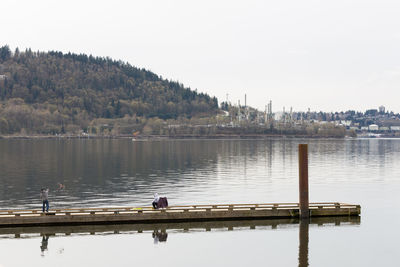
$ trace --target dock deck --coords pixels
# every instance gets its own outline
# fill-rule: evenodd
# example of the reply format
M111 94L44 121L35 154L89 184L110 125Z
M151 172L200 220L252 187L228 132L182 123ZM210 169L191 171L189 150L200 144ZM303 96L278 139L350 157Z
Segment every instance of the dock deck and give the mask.
M47 213L42 213L41 210L0 210L0 227L35 226L64 225L112 224L158 223L185 222L211 221L226 220L245 220L299 218L299 203L265 203L263 204L226 204L171 206L165 209L154 209L151 207L128 207L94 208L70 209L57 209L51 210ZM359 216L362 208L358 205L334 202L309 203L309 217Z

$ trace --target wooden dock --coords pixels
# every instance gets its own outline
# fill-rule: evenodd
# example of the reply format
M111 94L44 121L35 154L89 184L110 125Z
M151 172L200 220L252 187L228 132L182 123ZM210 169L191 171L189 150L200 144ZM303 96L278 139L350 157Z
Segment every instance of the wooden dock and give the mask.
M38 226L65 225L127 224L165 223L180 222L218 221L235 220L251 220L272 219L299 218L300 212L298 203L265 203L263 204L223 204L201 205L172 206L165 209L154 209L151 207L126 207L104 208L62 209L57 209L51 210L47 213L42 213L41 210L0 210L0 227ZM309 203L309 217L359 216L361 212L360 205L332 202L323 202L321 203Z

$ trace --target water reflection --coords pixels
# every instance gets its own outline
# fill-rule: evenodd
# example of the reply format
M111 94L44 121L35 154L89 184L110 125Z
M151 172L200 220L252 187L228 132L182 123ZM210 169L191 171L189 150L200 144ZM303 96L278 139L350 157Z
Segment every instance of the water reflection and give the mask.
M281 228L296 227L300 224L300 229L305 229L304 224L300 223L299 219L293 218L291 219L250 220L230 221L187 222L177 223L139 224L96 225L62 226L25 227L8 227L0 228L0 239L17 238L36 238L38 234L41 236L54 236L93 235L135 234L139 234L148 232L152 234L173 233L201 232L210 231L267 230L272 230ZM338 217L314 218L310 219L309 224L319 226L341 226L360 225L360 216L344 217Z
M298 256L299 263L299 267L305 267L309 266L308 258L309 252L309 247L308 249L309 241L309 220L307 219L301 219L299 225L299 258Z
M360 217L331 217L329 218L314 218L310 220L300 221L297 219L261 220L227 221L203 222L177 223L155 224L133 224L111 225L93 225L71 226L35 227L0 228L0 240L13 238L22 239L41 237L40 249L42 258L47 253L49 245L49 238L76 236L95 235L103 236L124 234L129 235L135 234L148 235L152 237L154 245L167 242L169 236L173 236L178 233L198 233L212 231L264 231L280 229L299 228L298 266L302 267L309 266L309 232L310 226L324 226L337 227L356 226L360 224Z
M45 251L49 250L48 249L48 241L50 236L46 234L45 233L42 237L41 246L40 245L41 253L42 258L45 254L44 255Z
M298 174L297 157L297 146L299 142L310 143L310 168L311 182L321 184L363 183L377 180L398 179L399 173L396 163L400 156L400 142L396 140L326 140L271 139L267 140L182 140L136 142L128 140L0 140L0 205L2 209L27 208L37 208L37 193L41 187L49 187L53 207L62 208L78 206L90 207L97 206L137 206L148 205L155 191L168 195L174 204L202 204L236 202L277 202L298 200L295 192Z
M159 243L157 242L166 242L167 240L168 234L165 229L160 231L158 230L154 230L152 234L153 240L154 238L154 243L155 245Z

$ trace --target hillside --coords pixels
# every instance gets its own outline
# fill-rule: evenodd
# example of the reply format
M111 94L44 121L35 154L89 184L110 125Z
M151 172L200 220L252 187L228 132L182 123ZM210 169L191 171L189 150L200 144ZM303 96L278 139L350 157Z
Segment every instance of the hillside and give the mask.
M177 82L169 81L147 70L137 68L127 63L106 58L52 51L48 52L34 52L29 49L22 52L17 49L13 53L8 46L2 46L0 52L0 134L28 133L53 134L86 130L95 124L96 120L105 120L109 121L125 119L134 123L140 124L150 118L169 119L186 118L215 115L218 109L218 103L217 99L190 89Z

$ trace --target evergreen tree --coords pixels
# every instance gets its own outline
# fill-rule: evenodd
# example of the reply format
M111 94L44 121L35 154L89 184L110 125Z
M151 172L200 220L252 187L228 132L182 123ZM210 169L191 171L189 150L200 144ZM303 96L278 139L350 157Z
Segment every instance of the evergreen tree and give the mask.
M0 58L3 62L4 61L8 60L11 56L11 51L8 45L6 45L1 47L0 48Z

